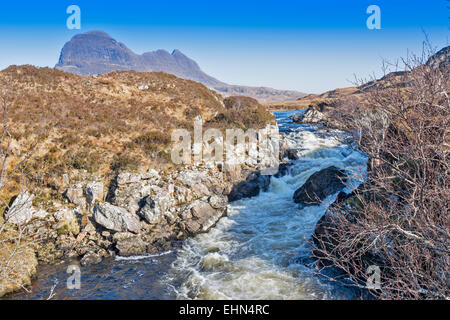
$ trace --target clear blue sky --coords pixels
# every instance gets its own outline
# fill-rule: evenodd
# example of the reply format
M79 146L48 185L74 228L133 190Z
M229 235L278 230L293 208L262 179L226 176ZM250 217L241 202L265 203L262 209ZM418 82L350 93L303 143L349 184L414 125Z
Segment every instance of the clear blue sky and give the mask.
M192 1L173 0L169 1L158 0L96 1L73 0L69 1L23 1L3 1L0 10L0 70L12 64L28 64L53 67L57 62L61 48L75 34L92 30L103 30L138 53L159 49L173 50L177 48L198 62L204 71L220 80L233 84L266 86L316 93L348 85L354 74L363 77L379 72L382 58L393 60L406 55L407 50L419 52L424 38L422 28L428 33L434 45L439 48L448 44L450 3L445 0L324 0L320 1L288 0L268 1L264 0ZM82 30L66 29L66 7L76 3L81 9ZM370 30L366 28L367 6L377 4L381 9L381 30Z

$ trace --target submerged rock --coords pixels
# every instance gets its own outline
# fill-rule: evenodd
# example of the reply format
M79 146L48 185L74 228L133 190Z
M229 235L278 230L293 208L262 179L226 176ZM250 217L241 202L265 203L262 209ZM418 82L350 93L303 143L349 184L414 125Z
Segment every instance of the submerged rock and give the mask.
M318 205L327 197L337 192L341 189L345 187L346 176L345 171L332 166L312 174L304 185L295 191L293 199L295 203L298 203L304 206L313 205Z

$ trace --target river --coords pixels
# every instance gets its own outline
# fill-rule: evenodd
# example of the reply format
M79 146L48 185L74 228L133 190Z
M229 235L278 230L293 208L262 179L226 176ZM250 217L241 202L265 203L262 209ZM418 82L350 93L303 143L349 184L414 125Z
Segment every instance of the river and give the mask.
M287 175L278 178L272 177L269 190L255 197L234 202L228 206L228 215L220 220L217 225L208 232L189 239L177 250L159 255L124 258L119 257L108 259L96 266L82 267L81 272L81 290L69 290L66 286L68 263L52 266L40 266L30 293L12 294L11 299L46 299L54 286L54 299L353 299L357 297L353 291L337 284L328 282L315 274L311 264L310 239L316 224L327 208L335 199L336 195L330 196L319 206L312 206L301 209L292 200L295 190L302 186L311 174L332 165L345 169L355 175L364 174L367 159L337 138L336 133L321 127L293 124L288 117L295 112L275 112L280 130L291 147L299 150L300 158L290 167Z

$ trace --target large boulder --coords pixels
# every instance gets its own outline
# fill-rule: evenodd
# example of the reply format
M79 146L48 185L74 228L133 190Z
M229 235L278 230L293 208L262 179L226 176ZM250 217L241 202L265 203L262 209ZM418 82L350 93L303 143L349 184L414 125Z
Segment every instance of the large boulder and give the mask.
M321 112L312 107L310 107L305 113L302 118L301 122L307 124L313 124L321 122L325 120L325 115Z
M34 197L33 195L27 192L23 192L16 197L5 214L5 220L10 223L14 224L19 225L27 223L34 218L45 218L48 214L48 212L41 210L36 210L33 206L32 202Z
M247 177L247 180L240 182L233 186L232 190L228 196L228 199L230 202L239 200L245 198L253 197L259 195L261 190L266 191L270 184L270 176L265 175L261 175L259 172L255 172Z
M106 201L126 209L130 212L135 213L141 208L140 203L142 199L152 193L152 189L156 189L161 177L159 175L155 170L151 170L145 173L134 173L124 172L119 174L112 182L106 198Z
M206 197L201 199L193 201L185 210L182 215L183 221L182 223L183 227L188 234L192 235L197 233L206 232L216 224L224 215L226 211L226 206L216 209L211 205L214 205L218 207L223 205L223 201L215 198L211 198L207 199Z
M344 181L345 182L347 178L344 170L339 169L333 166L332 166L312 174L304 185L295 191L294 196L294 202L303 205L301 206L318 205L328 196L336 193L340 190L345 187Z
M122 232L129 231L137 234L140 230L140 226L139 217L135 214L130 212L123 208L115 206L111 204L104 202L97 202L94 207L93 212L93 217L95 222L107 229L118 232Z
M304 113L296 113L292 115L289 118L295 123L302 123L303 117L304 117Z
M147 196L142 199L139 204L140 208L137 213L145 220L151 224L159 223L158 222L166 213L170 208L173 201L169 194L160 190L156 195L152 196Z

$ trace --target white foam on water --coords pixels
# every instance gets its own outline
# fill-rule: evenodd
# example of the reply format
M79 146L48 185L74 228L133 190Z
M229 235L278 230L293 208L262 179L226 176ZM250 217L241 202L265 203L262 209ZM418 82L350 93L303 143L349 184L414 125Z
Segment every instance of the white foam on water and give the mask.
M236 201L228 206L228 217L222 218L216 226L207 233L198 235L186 241L173 264L168 281L173 283L178 299L325 299L342 298L333 291L330 285L319 280L308 267L296 262L299 256L308 256L310 252L309 240L313 232L316 224L337 195L330 196L320 205L301 208L293 202L293 194L313 173L328 167L333 166L364 175L367 159L358 152L342 144L339 139L314 132L300 131L287 134L290 145L301 150L301 157L290 168L290 174L278 178L272 177L269 190L256 197ZM353 184L358 185L355 177Z
M126 257L124 256L115 256L115 261L134 261L152 258L159 257L172 253L172 251L168 250L170 251L159 253L160 254L155 254L139 255Z

